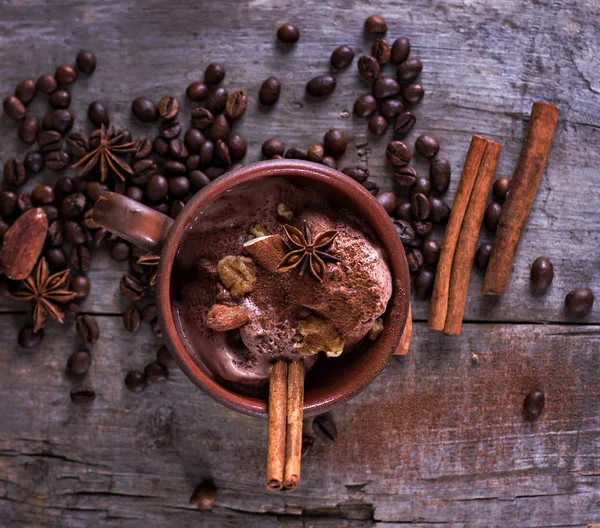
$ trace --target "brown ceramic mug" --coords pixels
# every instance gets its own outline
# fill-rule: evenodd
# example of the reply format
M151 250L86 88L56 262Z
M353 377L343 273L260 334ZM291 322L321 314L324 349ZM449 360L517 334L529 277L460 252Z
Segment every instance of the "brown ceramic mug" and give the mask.
M393 282L393 292L384 317L384 330L365 352L344 354L338 358L320 361L308 372L305 383L304 414L311 415L322 413L360 393L377 377L398 347L406 323L409 306L409 273L402 244L388 215L369 192L350 178L335 170L315 163L288 159L266 161L247 165L221 176L194 196L175 220L168 217L122 195L106 192L95 205L92 219L95 223L131 242L160 254L157 284L157 301L158 317L164 339L171 353L181 368L194 383L217 401L237 411L256 416L267 417L267 400L239 394L225 387L201 366L200 361L187 348L177 330L171 310L171 274L175 256L188 227L208 205L224 192L255 179L270 177L280 177L317 190L336 203L353 210L365 219L377 235L387 255Z

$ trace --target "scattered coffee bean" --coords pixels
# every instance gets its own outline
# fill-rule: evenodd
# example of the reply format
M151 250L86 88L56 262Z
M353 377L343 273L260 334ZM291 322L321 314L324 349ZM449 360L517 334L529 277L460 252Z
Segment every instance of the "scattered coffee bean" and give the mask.
M17 196L14 192L8 191L0 191L0 216L5 218L9 218L16 211L17 205Z
M210 183L210 181L206 174L199 170L193 170L189 175L189 180L191 184L194 188L199 190L204 187Z
M395 214L397 218L403 220L410 223L413 220L411 210L411 202L402 202L398 204Z
M102 183L95 181L91 181L86 183L85 193L88 198L93 202L97 201L100 197L103 194L109 190L108 186Z
M326 132L324 136L323 143L326 152L330 155L334 157L338 157L342 155L346 150L347 146L347 139L343 131L334 128Z
M259 91L259 99L262 104L266 106L271 106L275 104L278 100L280 96L281 88L281 84L277 77L273 76L270 76L263 82Z
M325 150L323 146L319 144L311 145L307 151L307 160L316 163L321 163L325 154Z
M373 114L377 108L377 102L373 95L369 94L365 94L358 97L354 104L353 110L355 115L358 117L367 117Z
M388 122L383 116L377 115L373 115L369 120L368 124L368 128L370 132L374 135L378 137L384 135L387 130L388 126Z
M379 184L373 180L369 179L368 179L361 183L362 186L374 196L378 196L376 195L379 194Z
M119 239L112 247L110 253L111 258L116 261L123 261L128 259L130 254L130 248L129 244Z
M43 329L41 329L35 333L33 331L33 326L28 325L24 327L19 331L18 338L18 343L21 348L30 349L38 347L41 343L43 339L45 334Z
M15 95L23 104L27 104L32 101L35 96L36 90L36 86L35 81L30 79L26 79L20 82L19 82L15 90Z
M435 156L439 150L439 143L436 139L431 136L427 135L420 135L417 139L415 143L415 147L418 152L422 155L428 158L431 158Z
M376 59L380 65L387 63L390 59L391 53L391 48L389 44L383 38L378 38L373 42L372 47L372 56L376 58Z
M68 359L66 368L68 373L72 375L81 375L86 374L89 369L91 365L92 359L91 354L86 350L80 350L71 354Z
M379 193L376 197L376 199L380 205L384 208L387 213L389 214L393 213L396 209L398 202L396 195L392 192L388 191L388 192Z
M54 76L49 74L46 74L39 77L36 83L36 90L44 94L49 95L57 89L58 85Z
M149 180L146 190L146 194L149 200L154 202L158 202L166 198L168 193L168 184L167 179L163 176L158 174L154 174Z
M367 168L357 167L348 167L341 170L341 172L358 182L362 182L366 180L369 176L369 172Z
M349 46L342 45L335 49L332 53L330 58L330 62L333 67L337 69L344 69L351 65L354 57L354 52Z
M449 161L444 158L435 158L430 165L430 178L433 189L441 193L445 192L449 188L451 173L451 169Z
M52 222L58 219L59 215L59 213L58 208L54 205L43 205L42 208L44 211L46 215L48 222Z
M136 332L139 327L141 318L138 309L134 306L129 306L125 311L123 315L123 321L124 327L127 331L132 332Z
M261 149L263 156L267 158L271 158L276 155L283 155L285 151L285 144L279 140L274 138L268 138L262 145Z
M84 194L80 193L73 193L64 198L64 199L60 205L60 210L61 216L65 219L71 219L81 214L85 207L86 203L86 199Z
M524 400L523 407L523 413L526 420L532 422L538 419L542 413L545 406L545 395L542 391L534 390L527 394Z
M105 106L101 102L95 101L89 104L88 111L88 118L95 127L100 128L102 124L106 127L108 127L110 123L109 113Z
M61 171L67 168L70 162L70 159L68 153L63 151L53 151L46 154L44 160L45 166L49 169L56 172Z
M336 80L333 76L329 75L323 75L312 78L306 85L306 92L310 95L314 97L322 97L330 95L334 91L336 87Z
M163 345L157 352L157 361L166 368L168 368L176 364L172 357L167 347Z
M33 203L30 194L23 192L17 196L17 207L19 214L21 214L33 208Z
M18 136L21 141L26 144L30 144L34 143L38 134L39 127L39 123L38 119L34 116L28 114L20 121L18 131Z
M73 67L66 65L60 65L56 70L54 76L59 85L64 85L73 83L77 77L77 71Z
M211 63L206 67L204 74L204 82L208 85L215 85L220 83L224 79L225 75L225 70L224 66L218 63Z
M432 290L435 277L433 272L429 271L430 270L421 269L416 276L414 285L416 294L421 298L426 298L430 294Z
M145 286L140 282L137 278L130 274L125 274L120 283L120 291L122 295L129 299L133 301L138 300L145 294L146 290Z
M19 187L23 185L26 180L26 173L24 165L21 161L15 158L10 158L5 162L3 172L3 180L5 184L15 187Z
M437 265L439 258L441 249L438 243L433 240L429 239L423 243L422 254L426 263L432 266Z
M399 237L403 244L407 244L411 242L415 239L415 231L410 223L401 219L397 219L393 221L394 226Z
M49 96L48 101L50 106L54 109L65 109L69 107L71 101L71 97L70 93L66 90L61 89L57 89Z
M92 389L85 387L78 387L71 389L70 394L71 401L76 404L85 404L93 402L95 398L95 393Z
M404 100L408 103L412 104L416 104L420 102L424 95L424 89L421 84L414 83L406 85L402 89L402 96Z
M80 338L84 341L89 344L94 344L98 341L100 333L98 325L96 320L90 315L79 315L76 320L76 330Z
M158 120L158 110L155 104L146 97L139 97L134 99L131 107L133 115L138 119L143 122L152 122Z
M175 139L171 139L169 143L168 154L172 159L182 161L186 160L189 154L187 148L182 140L178 138L173 138Z
M215 115L221 112L225 107L228 97L228 93L226 89L222 87L218 87L213 89L210 91L205 104L207 109Z
M450 208L446 202L439 198L431 196L429 199L431 210L429 218L433 223L444 223L448 220L450 213Z
M189 503L195 506L199 511L207 511L211 510L217 495L216 487L212 481L202 481L194 490L189 500Z
M89 295L91 288L91 284L88 278L83 275L76 275L71 279L70 286L70 290L76 293L76 299L80 301L85 300Z
M23 118L26 114L26 110L24 104L15 96L9 96L4 100L3 105L3 109L6 115L10 118L14 120L19 120Z
M210 137L211 141L215 142L219 139L224 139L228 136L231 131L231 126L227 118L224 114L220 114L216 116L210 129Z
M74 302L68 302L64 307L64 319L63 317L64 324L71 324L75 321L77 316L79 315L80 309L79 305Z
M187 87L186 92L187 97L191 100L195 102L202 102L207 98L208 94L208 86L201 82L193 82Z
M424 259L423 255L419 249L415 248L406 248L406 257L409 270L410 274L416 274L421 267L422 267L424 263Z
M417 193L412 196L411 203L411 212L414 218L421 220L426 220L429 216L431 209L430 203L426 195L419 193Z
M168 95L161 98L158 105L158 112L160 117L165 120L171 120L175 118L178 113L179 109L179 105L178 100L174 97Z
M401 92L401 87L399 83L394 79L390 77L378 77L374 82L372 88L372 93L376 99L384 99L397 96Z
M531 267L530 274L532 293L540 294L546 291L552 283L554 275L553 266L550 260L544 257L537 257L534 261Z
M240 159L244 158L247 152L247 144L246 140L243 136L233 133L235 134L231 134L227 137L225 142L229 151L230 155L235 159Z
M79 158L83 157L89 150L89 142L87 137L81 133L76 132L70 134L66 141L67 152L73 156ZM41 138L43 134L58 134L54 131L43 131L40 135L38 142L43 151L44 149L41 143ZM60 145L56 148L52 148L52 150L57 150L61 148ZM62 140L62 138L59 134L59 139ZM56 145L50 145L53 147Z
M405 107L401 101L397 99L386 99L379 102L379 113L384 117L389 120L393 120L398 115L405 111Z
M412 157L410 149L402 142L398 140L394 140L389 142L386 148L386 158L390 163L396 167L401 167L407 165L410 161Z
M425 236L429 234L433 229L433 225L431 221L425 220L416 219L412 221L412 225L414 230L417 235Z
M570 291L565 298L565 306L568 312L572 314L584 315L592 308L594 301L594 296L591 290L587 288L578 288Z
M410 112L405 111L399 114L396 118L394 122L394 129L395 133L403 137L407 135L411 131L414 126L416 122L416 117Z
M277 37L279 41L285 44L291 44L295 43L299 40L300 36L300 32L298 28L291 24L284 24L278 28L277 33Z
M396 70L396 74L398 81L402 83L410 82L418 77L422 71L423 66L420 60L416 58L412 58L398 64Z
M492 244L486 243L480 245L476 252L475 259L475 264L479 270L486 270L488 265L491 254L493 248Z
M331 441L336 441L338 434L336 425L330 413L326 413L318 416L314 418L312 426L313 430L316 434L325 438Z
M146 305L142 311L141 318L142 322L146 324L152 324L156 320L157 316L157 308L155 304L151 303L151 304Z
M154 361L147 364L144 369L144 376L149 383L163 382L167 380L169 374L167 369L161 364L157 361Z
M90 270L91 262L92 258L89 249L85 245L81 244L80 245L76 245L71 249L70 258L69 260L72 267L79 272L84 273Z
M69 132L73 124L73 116L69 110L63 109L49 111L43 118L42 123L43 129L55 130L64 135Z
M488 230L492 232L495 232L498 226L499 221L502 210L502 205L497 202L493 201L488 204L488 205L485 211L484 218L484 222Z
M159 129L159 133L160 137L161 137L167 141L169 141L179 136L181 132L181 124L177 121L166 121L161 124Z
M493 192L494 196L500 200L505 200L508 194L509 190L510 183L510 179L502 177L496 180L493 185Z
M391 59L392 63L397 65L405 61L408 57L410 53L411 48L409 39L405 38L399 38L394 41L392 46L391 53Z
M369 55L364 55L359 58L358 63L358 70L360 75L365 79L370 81L377 78L380 72L380 66L376 58Z
M67 256L65 252L62 247L53 247L46 250L45 254L47 262L51 270L65 270L68 266L68 261Z
M238 119L245 113L247 106L247 96L245 92L241 90L237 90L231 94L228 98L225 107L226 117L233 121Z
M40 152L29 152L25 157L24 162L24 166L27 172L34 173L34 174L38 173L43 169L44 163L44 155Z
M381 33L383 34L387 32L387 24L384 18L380 16L376 15L372 15L365 20L364 27L365 32L374 34Z
M415 168L408 165L402 167L398 167L394 175L394 178L396 182L401 188L404 191L408 191L416 183L417 177L417 172Z
M286 150L285 154L285 158L290 159L296 159L305 160L306 158L306 152L303 150L299 148L295 147L291 147Z
M96 57L91 51L81 50L78 54L76 58L76 63L77 69L81 72L86 74L90 74L94 72L96 68Z
M337 169L337 164L334 158L330 156L324 156L321 162L321 164L325 166L333 169Z
M147 386L147 382L145 377L143 373L138 371L130 371L126 376L124 382L127 389L132 392L140 392L144 390Z

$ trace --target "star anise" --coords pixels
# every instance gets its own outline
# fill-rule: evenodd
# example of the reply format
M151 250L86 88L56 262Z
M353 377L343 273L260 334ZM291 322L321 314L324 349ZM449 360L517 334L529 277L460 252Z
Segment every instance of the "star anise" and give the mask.
M76 168L83 167L79 175L82 176L93 170L96 166L100 165L100 178L103 183L111 169L121 180L125 181L127 175L132 175L133 171L129 164L119 157L127 153L135 152L137 141L120 144L123 137L122 133L116 135L114 128L107 129L102 124L100 130L94 133L99 134L99 143L97 147L83 157L71 167Z
M13 299L24 301L34 300L34 309L33 313L34 321L34 332L36 332L44 326L50 316L63 323L64 312L60 304L73 300L76 296L76 293L70 291L66 288L69 275L69 269L50 275L46 259L42 258L38 265L34 279L32 274L22 282L24 290L10 295Z
M148 254L150 255L144 255L137 259L137 263L141 265L152 266L158 266L160 262L160 256L156 255ZM157 278L157 269L155 269L152 274L149 280L149 284L151 287L155 287Z
M301 276L307 269L317 280L322 281L325 273L325 261L334 263L341 262L341 260L327 253L339 231L332 230L319 234L313 239L308 223L304 221L303 229L304 233L292 226L288 225L284 225L284 229L287 237L287 244L291 251L287 253L276 270L283 273L295 268L299 268Z

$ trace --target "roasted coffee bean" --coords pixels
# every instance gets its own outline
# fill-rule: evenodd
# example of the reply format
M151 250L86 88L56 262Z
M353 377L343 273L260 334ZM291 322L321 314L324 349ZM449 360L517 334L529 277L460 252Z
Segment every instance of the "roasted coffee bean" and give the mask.
M510 179L506 178L499 178L494 182L493 187L493 192L494 196L500 200L505 200L508 194L509 190L510 183Z
M309 161L316 163L321 163L323 158L325 154L325 150L323 146L319 144L313 144L308 148L306 159Z
M477 267L481 270L487 269L493 247L492 244L484 243L477 249L475 257L475 263Z
M417 177L417 172L415 168L411 166L407 165L402 167L398 167L394 175L394 178L397 184L401 187L403 191L408 191L416 183Z
M415 232L411 224L404 220L398 219L393 221L394 226L399 237L403 244L411 243L415 238Z
M358 97L354 104L353 110L355 115L358 117L367 117L373 114L377 108L377 102L375 98L370 94L365 94Z
M138 371L130 371L126 376L124 382L127 389L132 392L140 392L144 390L147 386L147 382L145 377L143 373Z
M195 506L199 511L210 511L216 499L217 491L213 481L202 481L194 490L189 500L189 503Z
M85 273L90 270L91 262L91 255L89 249L85 245L82 244L73 246L70 253L70 263L72 267L76 270L81 273Z
M291 147L286 150L285 154L285 158L290 159L296 159L305 160L306 158L306 151L296 147Z
M173 198L181 198L189 192L190 188L190 183L188 179L184 176L179 176L168 179L169 196Z
M27 104L32 101L35 96L36 92L36 86L35 81L30 79L26 79L20 82L19 82L15 90L15 95L23 104Z
M95 392L91 389L87 387L76 387L70 390L70 395L71 401L76 404L85 404L92 403L95 398Z
M163 138L159 136L154 139L153 144L153 148L156 153L160 156L164 158L167 157L168 153L168 142L163 139Z
M96 319L90 315L79 315L76 320L76 329L77 333L82 340L89 344L94 344L98 341L100 333L98 325Z
M66 65L60 65L56 70L54 76L59 85L64 85L73 83L77 77L77 71L73 67Z
M127 273L122 279L120 283L120 291L122 295L131 300L137 300L141 298L145 293L145 287L138 279L131 275Z
M204 172L198 170L194 170L189 175L189 180L193 187L198 190L204 187L210 183L209 179Z
M372 88L372 93L376 99L384 99L397 96L400 92L401 88L399 83L394 79L390 77L378 77L374 82Z
M392 120L401 113L405 111L405 107L401 101L397 99L386 99L379 102L379 113L387 119Z
M416 122L416 117L410 112L405 111L399 114L396 118L394 122L394 129L395 133L403 137L407 135L411 131L414 126Z
M406 248L406 257L409 270L410 274L416 274L418 270L422 267L424 263L424 259L423 255L419 249L415 248Z
M45 166L49 169L53 171L61 171L67 168L70 162L70 158L67 152L61 151L54 151L46 153L44 160L45 160Z
M22 214L27 211L33 208L33 205L31 197L28 193L22 192L17 197L17 209L19 214Z
M281 88L281 84L278 78L274 76L270 76L263 82L260 88L259 93L259 100L263 105L267 106L271 106L275 104L278 100L280 96Z
M240 118L246 111L247 107L247 96L245 92L241 90L237 90L230 95L227 100L225 107L225 112L228 119L232 120L236 120Z
M42 152L47 153L59 150L61 149L63 144L63 140L62 136L59 132L52 130L45 130L40 133L38 139L38 145Z
M438 243L433 240L427 240L423 243L422 254L425 262L430 265L433 266L437 265L439 259L440 253L440 247Z
M54 221L59 218L59 213L58 208L54 205L43 205L42 208L44 211L46 215L47 219L49 223Z
M66 141L67 152L76 158L80 158L86 155L89 150L89 142L87 138L84 134L76 132L70 134ZM42 134L59 134L53 131L45 131L40 134L40 146L43 150L41 143L41 138ZM60 149L60 145L58 148L52 150L56 150Z
M285 44L294 44L299 40L300 36L300 32L298 28L294 25L290 24L284 24L278 28L277 33L277 37L279 41Z
M415 79L419 76L422 71L423 66L420 60L416 58L411 58L399 64L396 69L396 75L399 82L405 83L409 82Z
M285 144L279 140L274 138L269 138L263 143L261 148L263 156L267 158L271 158L276 155L283 155L285 151Z
M227 166L231 165L231 156L228 148L226 144L222 139L218 139L215 143L215 154L218 161L220 163Z
M49 95L57 89L58 85L54 76L49 74L46 74L39 77L36 83L36 87L37 91Z
M326 152L330 155L334 157L338 157L342 155L346 150L348 141L343 131L334 128L327 131L324 136L323 140L323 144Z
M336 425L330 413L326 413L318 416L313 419L312 427L314 432L318 435L328 440L332 441L336 441L338 434Z
M423 177L417 177L415 183L411 189L411 196L418 193L421 193L427 196L429 196L431 190L431 186L430 182L427 178Z
M169 145L168 154L171 158L179 161L183 161L188 157L189 153L185 144L180 138L170 139Z
M175 362L172 357L167 347L163 345L157 352L156 356L158 362L166 368L168 368L175 365Z
M184 142L189 151L198 154L200 151L202 145L206 140L204 134L199 130L195 128L189 128L185 135Z
M108 127L110 123L109 113L105 106L101 102L95 101L88 106L88 110L87 114L89 120L95 127L100 128L102 124L106 127Z
M435 156L439 150L439 143L436 139L431 136L427 135L420 135L417 139L415 143L415 147L418 152L422 155L428 158L431 158Z
M430 207L431 205L431 210L429 218L433 223L444 223L448 220L450 213L450 207L442 199L435 197L429 197Z
M215 115L219 113L224 110L228 97L228 93L226 89L221 87L219 87L211 90L208 95L206 103L206 108Z
M49 111L43 118L42 123L43 128L49 130L55 130L64 135L69 132L73 124L73 116L69 110L63 109Z
M110 253L111 258L116 261L124 261L128 259L130 254L130 246L126 242L119 240L112 247Z
M411 202L402 202L397 205L395 213L397 218L411 223L412 219L411 206Z
M137 141L136 147L136 151L134 157L137 159L143 159L147 157L152 153L153 145L151 140L147 138L142 138ZM189 130L195 130L194 128Z
M391 50L391 62L397 65L405 61L408 57L410 53L411 48L409 39L405 38L399 38L394 41Z
M15 96L9 96L4 100L3 105L3 109L6 115L10 118L14 120L19 120L23 118L26 114L26 110L24 104Z
M181 132L181 124L177 121L169 121L162 123L159 129L159 136L168 141L178 137Z
M51 270L56 271L62 271L68 267L68 259L66 254L62 247L51 247L46 250L45 255L48 264Z
M528 393L524 399L523 408L523 412L524 418L528 421L532 422L538 419L542 413L545 405L545 395L542 391L535 390Z
M539 294L545 292L552 283L554 275L553 266L550 260L544 257L538 257L533 263L530 270L531 288L533 293Z
M39 123L38 119L34 116L28 114L20 121L18 131L18 136L21 141L26 144L34 143L38 134L39 127Z
M179 105L178 100L174 97L168 95L161 98L158 105L158 110L159 116L163 119L167 120L171 120L175 118L179 110Z
M341 170L341 172L358 182L362 182L366 180L369 176L369 172L367 168L357 167L348 167Z
M8 191L0 191L0 216L7 218L13 215L16 210L17 206L17 196L14 192Z
M372 45L372 56L375 57L379 64L383 64L387 63L390 59L391 53L391 48L389 44L383 38L375 39Z
M156 320L157 316L157 309L156 304L151 303L147 305L143 310L141 316L141 320L146 324L151 324Z
M158 110L156 105L146 97L139 97L133 100L131 108L133 115L138 119L143 122L152 122L158 120Z
M333 169L337 169L337 164L334 158L330 156L324 156L321 162L321 164L328 167Z
M146 195L148 199L154 202L158 202L166 198L168 193L168 183L165 177L158 174L154 174L149 180L146 189Z
M144 198L144 194L143 190L139 187L133 186L129 186L131 187L128 187L125 193L126 196L131 199L140 202L142 202Z
M63 228L63 224L58 219L49 224L48 233L48 239L51 246L61 246L64 240Z
M220 114L215 117L214 121L211 126L210 131L210 139L214 142L220 139L224 139L228 136L231 131L231 127L225 115L224 114Z
M368 124L368 128L370 132L374 135L378 137L384 135L387 130L388 126L388 122L383 116L379 115L373 115L369 120Z
M165 162L163 166L164 171L167 175L172 176L184 175L187 172L186 165L182 162L174 160L170 160Z
M449 187L451 175L451 169L449 161L444 158L433 159L430 165L430 179L433 189L441 193L445 192Z
M390 214L394 212L396 208L398 203L396 195L392 192L388 191L387 192L379 193L376 197L377 202L383 207L388 214Z
M565 306L568 312L572 314L584 315L592 308L594 301L594 296L591 290L587 288L578 288L570 291L565 298Z
M424 95L424 89L421 84L413 83L407 85L402 88L402 96L404 100L408 103L412 104L416 104L420 102Z
M377 196L378 193L379 195L379 185L376 181L369 179L368 179L361 183L361 184L364 188L370 192L373 196Z
M401 167L406 165L410 162L412 157L410 149L401 141L397 140L392 140L394 141L389 142L386 148L386 158L390 163L396 167Z
M488 205L485 211L484 218L484 222L488 230L492 232L495 232L498 226L499 221L502 210L502 205L497 202L492 201Z
M425 298L430 295L431 291L432 291L435 277L433 272L429 271L430 270L421 269L417 274L415 279L414 288L417 295L421 298Z
M75 178L73 181L73 192L79 192L84 193L87 185L87 182L82 178Z
M74 302L68 302L64 307L64 315L63 320L64 324L72 324L76 319L79 314L80 310L79 305Z
M74 244L84 244L86 239L83 229L76 221L68 220L63 223L63 232L66 239Z
M387 32L387 24L384 18L380 16L376 15L372 15L367 18L364 23L364 28L365 32L374 34Z
M140 325L140 314L138 310L135 306L129 306L125 311L123 315L123 321L124 327L127 331L132 332L136 332Z
M195 102L201 102L205 100L208 95L208 86L201 82L193 82L187 87L186 92L187 97L191 100Z
M370 81L377 78L380 72L380 66L376 58L369 55L364 55L359 58L358 63L358 70L360 75L365 79Z
M70 106L71 98L71 94L66 90L60 89L54 91L48 98L49 105L54 109L65 109Z
M76 63L77 69L81 72L86 74L90 74L94 72L96 68L96 57L92 52L84 50L80 50L76 58Z
M425 220L416 219L412 221L412 225L414 230L417 235L425 236L429 234L433 229L433 225L431 221Z
M108 186L104 184L97 181L91 181L86 183L85 194L92 202L96 202L100 197L103 194L109 190Z
M199 129L204 129L209 127L213 123L214 119L213 113L206 108L197 107L192 110L192 127Z
M328 75L323 75L312 78L306 85L306 92L310 95L314 97L322 97L330 95L334 91L336 87L336 80L334 76Z
M336 48L332 53L330 57L330 62L332 66L337 69L344 69L348 67L352 63L354 56L354 51L348 46L343 45Z
M18 343L21 348L30 349L38 347L41 343L45 335L43 328L34 334L32 326L25 326L19 331L18 338Z
M86 374L89 369L91 365L92 359L91 354L86 350L80 350L71 354L68 359L66 368L68 373L72 375L81 375Z
M426 195L419 193L417 193L412 196L411 201L411 212L414 218L420 220L425 220L429 217L431 209L430 203Z
M42 152L29 152L24 159L24 166L27 172L34 173L39 173L43 169L44 163L44 158Z
M134 173L131 179L134 184L139 185L143 185L147 184L151 177L158 173L158 168L155 162L151 159L142 159L134 164L132 168Z
M4 163L3 176L3 180L5 184L16 187L20 187L25 183L26 179L26 173L25 168L23 162L15 158L10 158Z
M72 193L63 199L62 203L60 205L60 210L61 216L65 219L70 219L74 218L79 215L83 212L86 204L86 199L84 194L80 193Z
M220 83L224 79L225 75L225 70L224 66L218 63L211 63L206 67L204 74L204 80L207 85L214 85Z
M230 134L226 140L226 144L229 150L230 155L234 158L238 160L244 158L247 152L247 144L246 139L242 136L238 134Z
M168 379L168 370L161 364L157 360L147 364L144 369L144 376L149 383L163 382Z
M90 292L91 286L89 279L83 275L77 275L72 278L70 284L70 290L76 293L76 299L80 301L85 300L88 296Z

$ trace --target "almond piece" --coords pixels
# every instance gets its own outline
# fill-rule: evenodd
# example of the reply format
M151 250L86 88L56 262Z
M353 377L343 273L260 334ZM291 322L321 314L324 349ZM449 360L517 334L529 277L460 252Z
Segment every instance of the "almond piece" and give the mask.
M270 272L274 272L277 268L286 254L286 247L282 239L279 235L263 236L250 240L243 245L244 249L261 267Z
M228 306L220 304L216 304L212 306L207 314L206 321L206 325L211 329L215 331L224 331L236 329L248 323L249 319L244 309L238 306Z

